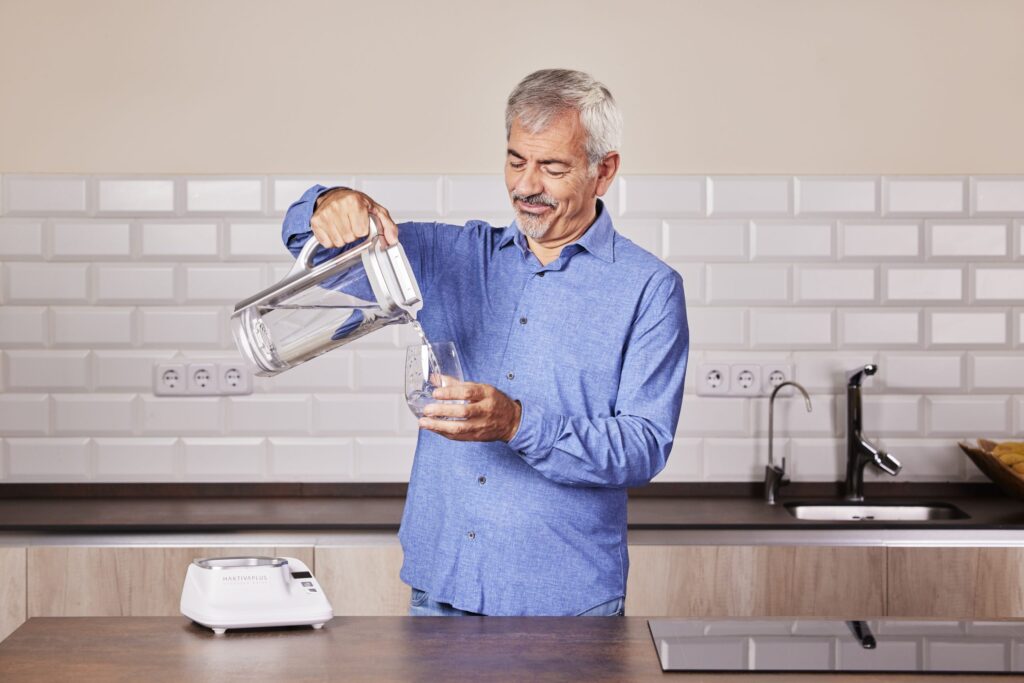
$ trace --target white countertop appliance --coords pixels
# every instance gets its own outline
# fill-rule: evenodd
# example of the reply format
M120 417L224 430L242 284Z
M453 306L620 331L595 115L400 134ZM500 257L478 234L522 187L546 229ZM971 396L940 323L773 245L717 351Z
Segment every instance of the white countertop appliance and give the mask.
M180 604L181 613L199 624L210 628L218 635L229 629L306 625L319 629L333 617L333 608L307 566L298 559L286 557L223 557L196 559L189 565L184 582Z

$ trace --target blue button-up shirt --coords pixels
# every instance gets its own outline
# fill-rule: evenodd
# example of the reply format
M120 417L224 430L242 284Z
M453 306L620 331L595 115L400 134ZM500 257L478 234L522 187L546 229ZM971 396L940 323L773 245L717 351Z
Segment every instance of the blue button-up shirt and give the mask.
M615 231L601 200L595 222L576 242L564 246L558 258L544 267L534 255L515 223L501 229L478 220L459 226L440 223L399 223L399 237L419 284L424 302L418 317L430 341L455 340L467 381L490 384L522 404L521 424L510 442L459 442L423 429L419 433L399 535L404 552L401 580L461 609L491 615L573 615L625 594L627 571L627 488L646 484L667 464L680 412L689 345L683 283L677 272ZM283 224L283 240L294 254L311 234L310 221L316 198L328 188L314 186L289 208Z

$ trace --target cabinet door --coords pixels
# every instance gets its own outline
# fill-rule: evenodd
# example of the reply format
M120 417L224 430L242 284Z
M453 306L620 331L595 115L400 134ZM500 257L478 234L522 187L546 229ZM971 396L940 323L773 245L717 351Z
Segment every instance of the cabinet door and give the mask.
M0 642L20 626L26 619L26 549L19 547L0 547Z
M892 616L919 617L938 617L959 619L1024 618L1024 548L998 547L974 548L895 548L889 548L888 614Z
M186 570L193 559L203 557L260 555L294 557L313 567L313 548L281 547L113 547L58 546L29 548L27 559L28 616L179 616L180 598Z
M410 589L399 578L403 557L401 546L395 543L383 545L316 546L317 578L332 604L335 616L407 616L410 598Z
M768 616L875 617L884 615L885 575L885 549L872 547L770 546L659 546L639 545L630 547L631 566L628 579L626 613L632 616L687 616L732 617Z

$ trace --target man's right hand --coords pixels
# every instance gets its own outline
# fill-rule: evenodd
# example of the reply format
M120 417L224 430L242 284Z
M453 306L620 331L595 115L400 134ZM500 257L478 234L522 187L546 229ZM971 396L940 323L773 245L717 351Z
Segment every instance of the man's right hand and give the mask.
M318 198L310 224L313 234L319 243L325 247L341 247L369 234L369 214L374 215L386 247L398 243L398 229L386 209L364 193L346 188L337 188L324 193Z

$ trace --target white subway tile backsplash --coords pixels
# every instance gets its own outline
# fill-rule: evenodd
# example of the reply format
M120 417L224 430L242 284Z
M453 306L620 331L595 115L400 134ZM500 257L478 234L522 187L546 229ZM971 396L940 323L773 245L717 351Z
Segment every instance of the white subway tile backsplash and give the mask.
M391 438L382 437L378 438L367 437L355 439L354 476L361 481L407 482L410 475L416 443L416 439L403 437Z
M0 310L0 346L44 346L49 340L49 335L46 308L33 306L2 306Z
M703 443L702 439L692 438L676 438L673 443L672 450L664 468L651 481L656 482L669 482L698 481L702 480Z
M767 439L731 439L709 438L704 440L704 456L703 469L705 481L755 481L763 479L768 450ZM782 458L788 445L784 439L778 437L774 445L774 456Z
M926 267L899 267L893 266L884 269L883 273L886 301L901 302L962 301L964 294L964 273L960 268Z
M1020 391L1024 385L1024 356L1018 353L1014 354L1002 354L970 353L968 357L972 388L983 390L1001 389L1012 391Z
M169 361L176 355L174 350L156 350L103 349L92 351L92 365L96 390L118 391L131 390L152 392L154 383L154 367L156 363Z
M503 176L495 174L493 175L458 175L448 176L444 182L445 205L443 210L446 215L457 213L473 215L487 213L509 213L511 209L510 195L506 188ZM428 202L424 201L424 211L429 212L430 208L425 208Z
M688 396L685 400L686 409L682 411L677 429L677 436L746 436L751 433L749 400L741 398L724 398L697 396Z
M759 220L753 220L751 227L751 253L754 258L760 260L777 260L808 259L831 260L833 256L832 224L825 222L802 222Z
M408 411L402 392L383 395L365 394L318 394L314 396L315 408L313 424L317 434L356 436L363 434L395 434L399 428L399 411Z
M439 216L442 211L443 180L441 176L428 175L422 176L410 175L408 176L365 176L357 181L358 188L388 210L393 219L397 222L404 220L403 214L420 214L434 216Z
M50 403L48 394L16 393L18 394L0 394L0 434L7 436L46 436L50 430Z
M927 224L928 244L928 255L934 258L961 260L972 258L1005 257L1010 254L1008 225L1004 223L969 223L963 222L953 223L935 222Z
M324 481L345 482L353 479L354 453L354 445L352 439L336 438L301 438L273 437L269 440L270 455L269 474L276 481Z
M845 669L855 669L863 671L877 670L882 671L918 671L919 640L881 639L874 649L865 649L856 639L844 639L837 641L837 665Z
M43 228L40 222L21 219L0 219L0 259L21 258L41 258L43 254Z
M337 187L347 187L351 188L355 186L355 179L351 176L338 176L316 177L311 176L299 178L291 177L274 179L272 184L273 192L272 208L274 212L283 214L295 202L299 200L306 191L315 185L321 185L328 188Z
M1019 301L1024 302L1024 266L1018 266L995 268L977 267L974 271L974 301Z
M884 209L887 215L918 214L966 215L966 184L964 179L943 177L925 178L887 177L883 180Z
M928 315L929 319L930 343L934 345L1001 345L1008 343L1009 337L1007 312L1001 311L929 311Z
M86 213L88 209L87 202L87 178L78 176L44 175L21 176L6 175L2 177L4 193L2 204L7 214L51 214Z
M929 414L929 434L935 436L944 436L974 438L995 436L1009 434L1011 422L1011 403L1009 397L1003 396L931 396L926 398Z
M963 355L957 353L922 352L918 353L886 353L882 355L879 372L876 378L880 378L887 390L916 390L947 391L962 390L965 385L963 370Z
M268 223L251 223L233 223L229 226L228 241L228 255L233 258L257 258L261 260L274 259L282 261L294 261L282 240L282 228L280 222Z
M898 459L903 467L897 478L905 481L911 478L916 481L962 481L965 476L964 462L968 460L953 439L914 439L884 438L877 442L878 446ZM874 467L867 467L864 471L864 481L894 482L895 478Z
M972 203L972 211L974 215L1024 214L1024 177L977 177L971 179Z
M709 264L706 268L706 289L708 302L712 304L753 303L777 303L786 302L789 298L789 267L782 265L718 264Z
M142 225L141 234L141 252L144 257L149 257L175 260L181 257L197 258L204 257L216 257L218 253L218 229L216 223L150 222Z
M733 348L745 346L747 337L747 310L740 308L724 309L691 307L687 309L687 314L691 346L695 348Z
M169 346L175 345L186 346L194 346L201 345L216 346L220 344L224 332L220 309L201 308L197 307L185 308L169 308L143 308L139 310L142 340L143 345Z
M81 437L74 438L11 438L6 440L8 461L8 480L25 482L40 481L54 482L73 481L82 481L90 478L92 470L89 439Z
M94 346L131 345L134 340L134 309L124 307L94 307L55 307L51 309L53 324L53 340L56 345L67 346Z
M839 228L841 250L841 257L849 259L863 259L878 260L907 259L918 257L921 253L920 225L916 222L896 222L890 221L877 223L855 222L841 222Z
M1003 640L966 642L949 639L927 638L924 642L924 653L925 671L948 671L955 670L962 671L968 666L972 671L985 672L1009 672L1009 642Z
M638 246L657 256L662 255L662 221L654 219L620 219L615 222L615 229L619 234L633 242Z
M828 437L843 434L843 422L837 421L835 413L835 396L828 394L811 395L811 411L807 410L806 404L801 395L795 395L787 400L776 398L774 410L774 432L776 437L797 436L807 436ZM769 429L769 401L760 399L753 404L753 433L759 436L767 437Z
M845 478L846 458L846 440L831 438L810 438L802 437L789 439L787 470L792 481L824 481L828 482L841 481Z
M175 206L175 181L171 179L111 179L98 179L97 186L98 211L102 213L138 213L145 214L174 212Z
M90 377L89 350L10 350L5 352L7 376L7 389L15 391L63 390L82 390L88 388Z
M833 330L834 324L832 310L790 309L755 309L750 310L751 343L755 347L796 349L832 346L835 341Z
M879 212L879 181L872 177L851 178L807 177L798 177L795 181L795 190L798 215L818 214L839 215L873 215Z
M631 217L705 216L706 181L704 177L691 177L668 175L634 175L620 178L620 215Z
M898 436L918 436L921 432L922 398L918 396L898 396L874 395L865 393L862 399L863 423L869 429L871 434L881 437ZM845 417L847 409L845 396L836 404L839 411L838 419Z
M262 435L277 434L308 434L312 423L311 399L305 395L263 395L229 397L227 401L228 407L227 434L258 434Z
M404 379L405 351L397 349L392 350L358 350L355 355L354 389L361 392L370 391L396 391L404 396Z
M89 298L89 265L85 263L25 263L5 263L5 270L7 278L7 301L11 303L43 303L41 304L87 302Z
M184 267L185 283L185 297L190 302L228 302L232 303L248 298L266 287L265 267L261 265L196 265Z
M783 215L791 213L791 180L786 177L766 177L715 176L708 180L708 214L714 216L758 215L762 216Z
M127 438L95 438L92 443L96 453L96 481L110 482L172 480L177 479L180 456L180 446L176 438Z
M175 299L175 267L167 264L96 264L93 268L95 300L100 303L173 303Z
M223 213L232 212L258 212L263 210L263 180L259 178L246 178L242 179L187 179L186 184L186 210L191 213L198 212Z
M140 428L146 435L166 435L170 436L220 434L226 425L223 399L216 397L189 397L141 395Z
M797 266L794 270L794 287L798 301L819 304L827 302L846 303L868 303L875 302L877 298L876 287L877 274L874 268L867 267L829 266Z
M57 394L52 397L53 405L55 433L63 435L94 434L112 435L133 433L135 421L135 394Z
M344 391L352 389L354 351L343 349L335 349L330 352L310 360L288 371L272 377L254 377L254 386L258 389L271 392L320 391ZM381 334L384 332L379 330L373 334Z
M746 258L748 226L746 222L701 221L666 221L664 227L664 253L666 259L689 260L742 260Z
M832 640L817 638L797 639L789 636L781 637L758 636L750 639L750 659L758 669L789 671L812 670L828 670L832 668L834 659Z
M840 310L839 316L840 343L845 346L855 346L882 347L918 345L921 341L920 322L920 313L914 310L885 309L887 310Z
M264 479L267 468L267 445L263 438L182 438L184 449L184 478L189 481L256 481Z
M877 359L874 351L866 350L862 351L816 351L800 352L792 354L792 363L794 367L794 378L811 393L840 393L845 392L848 373L855 369L860 368L869 363L875 363Z

